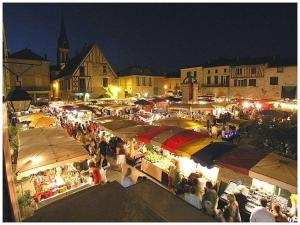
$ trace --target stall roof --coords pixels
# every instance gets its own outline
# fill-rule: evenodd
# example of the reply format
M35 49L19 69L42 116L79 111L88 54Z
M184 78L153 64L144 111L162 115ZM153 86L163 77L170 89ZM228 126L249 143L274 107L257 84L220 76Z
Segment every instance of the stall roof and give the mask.
M31 114L20 116L18 118L20 122L27 121L34 121L40 118L44 117L49 116L48 114L44 113L33 113L35 114Z
M207 134L203 134L190 130L182 130L171 137L162 142L161 147L172 152L176 152L176 149L179 147L183 146L188 143L194 140L198 140L205 139L209 137Z
M242 147L238 147L229 152L221 156L216 160L216 164L221 167L224 167L232 170L235 172L240 173L245 175L249 175L249 170L257 163L268 154L267 152L250 147L246 148Z
M115 116L107 116L105 117L101 117L93 119L97 124L97 122L101 123L105 123L114 121L125 120L124 118Z
M35 212L33 216L25 220L25 222L164 222L165 220L158 215L141 200L134 195L128 192L118 183L115 181L104 185L100 185L92 187L68 196L51 204L43 207Z
M157 125L170 126L174 126L186 129L194 129L202 126L204 125L199 122L187 119L182 118L178 118L174 117L176 118L168 118L155 121L153 123Z
M39 119L35 120L30 123L30 126L38 128L36 127L48 127L54 125L56 123L54 117L46 116L44 117L40 117Z
M217 158L226 153L232 150L235 146L227 142L214 142L210 144L203 148L199 151L192 155L192 159L196 162L201 164L203 166L210 167L214 166L214 162Z
M142 142L146 144L149 144L152 138L160 134L161 133L166 132L164 131L168 130L172 128L169 126L159 126L155 127L145 132L144 133L137 136L137 140L140 142Z
M253 178L261 180L274 185L278 186L291 192L292 193L297 193L297 161L283 157L279 155L274 153L270 153L250 169L249 176Z
M168 108L168 109L185 110L189 111L206 110L213 110L214 106L213 108L212 104L190 104L184 103L180 103L178 104L171 104Z
M42 128L38 128L26 130L19 133L20 143L20 150L18 155L17 166L16 172L21 175L25 176L43 170L48 169L71 162L81 161L82 160L87 159L88 155L86 150L82 146L82 145L69 136L67 132L63 128L59 127L44 127Z
M141 99L134 102L135 105L143 105L144 106L149 105L153 105L153 103L144 99Z
M133 126L138 125L142 125L142 123L140 122L135 121L131 120L116 120L118 121L113 121L104 123L100 123L99 126L103 129L108 130L106 131L112 132L119 129Z
M114 181L105 185L95 186L68 196L44 207L36 211L33 216L25 220L25 222L216 222L213 218L203 213L168 191L153 182L149 180L144 182L138 183L128 188L124 188L118 183Z
M163 132L159 134L151 139L150 143L153 145L161 146L162 143L167 140L167 139L172 137L178 133L184 130L184 129L176 127L170 127L170 129L166 130ZM168 150L174 153L175 153L175 151L171 149L166 149Z
M122 128L115 131L114 132L115 135L121 138L126 139L130 139L134 138L140 134L141 134L148 131L149 130L155 127L156 126L146 125L134 125L136 126Z
M216 139L208 137L205 137L205 138L193 140L193 141L187 143L187 144L180 146L176 148L176 154L190 158L191 158L191 156L205 147L213 142L219 142L223 141L220 139Z
M127 189L140 199L146 203L151 209L167 221L170 222L216 222L212 217L205 214L199 210L175 195L171 193L167 190L151 181L152 180L148 180L131 186Z
M213 101L212 106L217 107L224 107L225 108L230 106L237 105L237 103L231 102L214 102Z

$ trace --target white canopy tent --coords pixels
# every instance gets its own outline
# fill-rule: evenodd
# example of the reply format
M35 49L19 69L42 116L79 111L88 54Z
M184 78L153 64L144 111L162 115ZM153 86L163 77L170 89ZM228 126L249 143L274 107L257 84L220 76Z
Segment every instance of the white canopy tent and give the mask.
M88 154L81 144L68 135L68 134L63 128L59 127L45 127L41 128L30 129L25 131L20 132L19 136L20 140L20 149L17 162L17 175L22 177L23 176L27 176L34 173L48 169L49 169L72 162L77 162L82 161L88 158Z
M285 158L279 155L274 153L270 153L249 170L249 175L250 177L272 184L289 191L292 193L297 193L297 161L291 159Z

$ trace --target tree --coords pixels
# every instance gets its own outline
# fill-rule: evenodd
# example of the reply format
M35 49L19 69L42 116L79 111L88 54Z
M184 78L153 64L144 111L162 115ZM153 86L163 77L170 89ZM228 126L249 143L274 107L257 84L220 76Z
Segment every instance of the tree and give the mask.
M261 111L256 118L256 122L254 126L254 137L256 140L256 145L259 147L263 147L271 149L277 151L282 154L288 157L296 159L297 157L297 114L288 112L273 110L269 110L267 111Z

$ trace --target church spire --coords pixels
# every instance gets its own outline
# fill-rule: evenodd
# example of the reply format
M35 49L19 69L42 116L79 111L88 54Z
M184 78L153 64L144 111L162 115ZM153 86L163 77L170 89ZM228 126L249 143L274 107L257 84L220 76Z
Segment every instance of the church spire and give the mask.
M67 38L65 26L63 13L62 12L61 20L59 38L58 36L57 49L57 65L59 65L61 69L65 66L65 64L69 61L70 55L69 43Z
M60 31L58 41L58 48L70 49L69 48L69 44L66 33L65 25L64 20L64 15L62 11L61 22L60 27Z

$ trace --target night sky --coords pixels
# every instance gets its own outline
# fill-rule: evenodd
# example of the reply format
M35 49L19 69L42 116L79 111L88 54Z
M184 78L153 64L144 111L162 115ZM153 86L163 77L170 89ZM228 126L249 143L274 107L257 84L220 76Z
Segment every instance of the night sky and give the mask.
M33 4L7 3L3 5L4 21L9 51L13 53L26 47L43 56L45 52L53 65L56 61L56 48L59 29L61 12L64 11L66 28L72 54L81 49L84 43L97 42L116 72L128 66L135 65L148 65L163 72L171 72L188 65L199 65L207 60L222 57L252 57L278 55L282 57L297 57L297 3L281 4L260 4L256 3L244 4L206 4L202 3L186 4L128 4L119 4L115 3L105 4L57 4Z

